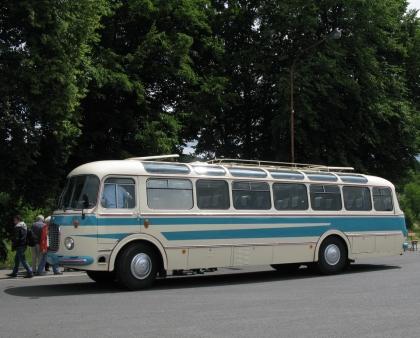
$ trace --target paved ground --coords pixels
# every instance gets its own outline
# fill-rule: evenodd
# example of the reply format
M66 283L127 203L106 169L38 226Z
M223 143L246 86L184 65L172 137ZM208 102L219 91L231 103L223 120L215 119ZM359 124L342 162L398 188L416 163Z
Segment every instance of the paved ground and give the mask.
M408 251L400 256L357 260L350 270L331 276L320 276L303 267L293 274L280 274L269 266L223 268L200 275L171 276L166 279L158 279L151 289L137 292L127 292L115 283L111 285L101 285L92 281L85 273L78 271L64 272L61 276L48 275L25 280L23 269L17 279L4 277L11 269L0 270L0 312L1 324L0 337L32 337L41 336L45 338L68 337L79 338L151 337L182 338L256 338L289 337L310 338L337 337L342 338L419 338L418 315L420 311L420 304L418 300L420 261L420 252Z
M61 267L60 270L64 274L60 275L54 275L52 271L46 272L46 276L34 276L34 278L52 278L50 277L58 278L62 278L76 276L86 275L85 271L81 271L70 269L68 270ZM222 269L214 272L210 272L210 274L216 274L230 273L235 272L235 270L241 271L243 269L237 268L228 268ZM6 275L12 273L12 268L5 268L0 270L0 279L12 278ZM17 279L18 278L23 278L26 274L26 270L20 265ZM193 275L193 272L189 270L185 270L183 276ZM168 270L168 278L175 277L181 277L179 276L171 276L172 272ZM414 250L410 247L406 251L418 251L417 247L414 248ZM259 270L259 268L257 267L254 269ZM209 273L207 270L205 274Z
M66 271L65 272L63 268L60 268L60 271L64 273L61 275L56 275L55 276L51 269L51 271L46 272L45 276L35 276L32 278L58 278L74 276L81 275L81 274L85 275L87 274L83 271L78 271L74 270ZM0 280L3 279L14 279L11 277L9 277L6 275L12 273L12 268L3 268L5 269L0 269ZM20 266L17 278L19 279L24 277L25 275L26 277L26 270L21 266Z

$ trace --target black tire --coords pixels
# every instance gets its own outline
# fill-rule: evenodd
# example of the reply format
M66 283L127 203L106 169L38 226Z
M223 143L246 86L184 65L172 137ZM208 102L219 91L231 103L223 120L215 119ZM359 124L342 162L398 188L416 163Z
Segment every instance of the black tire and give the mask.
M278 271L278 272L283 273L291 273L295 272L300 268L301 264L297 263L290 263L286 264L274 264L270 265L270 266Z
M110 284L116 281L116 276L114 272L102 271L86 271L87 275L94 281L101 284Z
M139 290L148 288L152 285L156 278L158 269L158 261L156 251L151 246L144 243L134 243L123 249L117 258L115 271L119 284L123 287L130 290Z
M339 237L331 236L333 237L328 237L322 242L320 247L318 261L313 264L313 268L323 274L328 275L336 274L340 273L343 269L346 263L347 259L347 249L343 241Z

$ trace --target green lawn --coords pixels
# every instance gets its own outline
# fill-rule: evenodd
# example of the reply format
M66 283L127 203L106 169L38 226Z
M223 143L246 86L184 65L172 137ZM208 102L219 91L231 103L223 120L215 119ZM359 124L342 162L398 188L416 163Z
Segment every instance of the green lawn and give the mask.
M0 262L0 268L13 268L14 264L15 252L13 251L11 251L11 243L7 242L5 242L6 246L8 250L8 255L7 260L3 263L4 262ZM32 258L31 252L31 248L28 246L26 251L25 252L25 256L29 266L31 266ZM21 263L20 266L21 267L22 267Z

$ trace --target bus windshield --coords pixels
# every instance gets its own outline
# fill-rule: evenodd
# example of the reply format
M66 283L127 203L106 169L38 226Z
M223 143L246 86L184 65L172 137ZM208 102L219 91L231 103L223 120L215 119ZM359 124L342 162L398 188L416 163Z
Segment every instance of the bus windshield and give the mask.
M94 175L82 175L78 176L74 176L67 179L65 187L57 205L57 209L64 210L91 208L95 206L97 202L97 197L99 186L99 178Z

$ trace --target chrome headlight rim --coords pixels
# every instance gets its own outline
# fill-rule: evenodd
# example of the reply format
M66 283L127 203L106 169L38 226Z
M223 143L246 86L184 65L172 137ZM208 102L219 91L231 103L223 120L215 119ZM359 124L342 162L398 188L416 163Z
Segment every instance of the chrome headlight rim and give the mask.
M70 237L66 237L64 241L64 246L67 248L65 249L72 250L74 247L74 240Z

